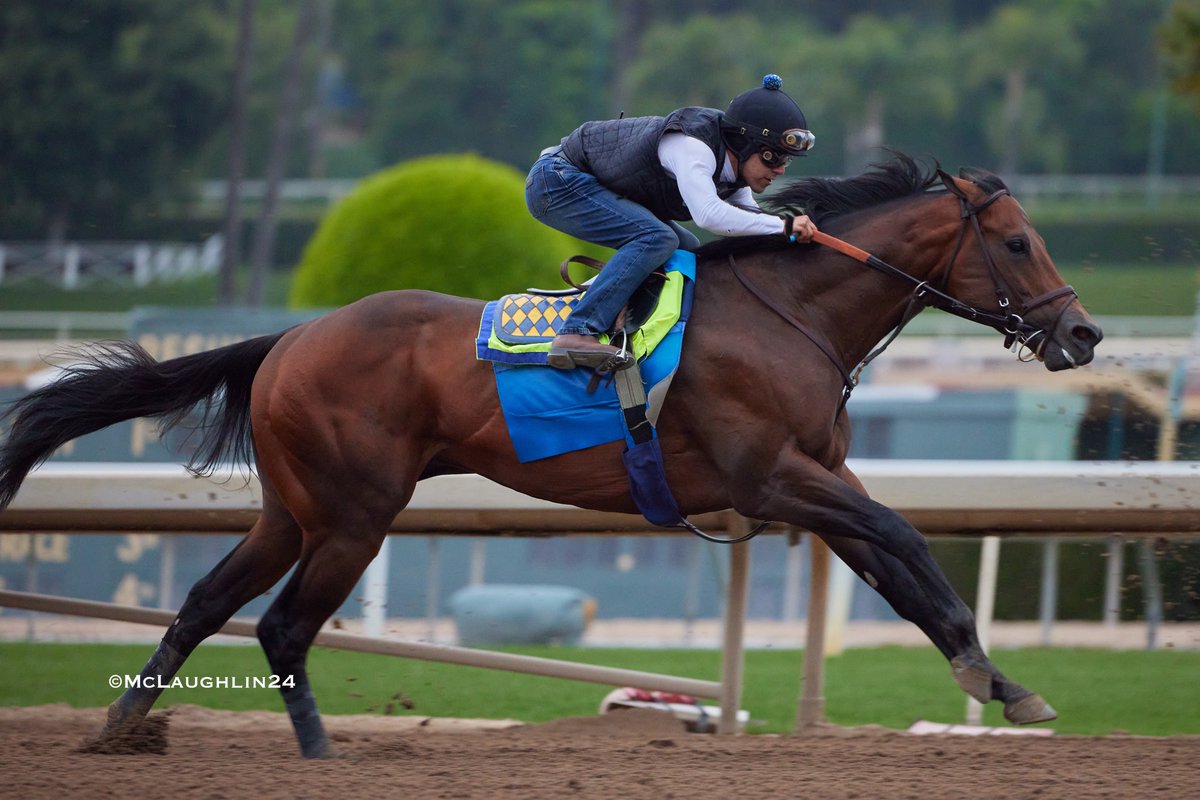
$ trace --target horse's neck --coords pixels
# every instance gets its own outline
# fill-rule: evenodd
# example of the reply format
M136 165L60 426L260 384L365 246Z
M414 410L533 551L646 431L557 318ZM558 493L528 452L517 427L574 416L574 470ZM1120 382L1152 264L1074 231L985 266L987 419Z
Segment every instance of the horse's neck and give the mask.
M949 260L960 225L952 203L945 197L926 197L906 204L882 218L864 218L862 223L839 231L841 237L914 278L915 282L885 274L837 253L823 256L823 264L829 264L832 257L844 262L838 270L846 274L846 280L831 282L815 301L819 306L832 309L840 318L829 322L848 365L857 364L901 322L910 305L917 282L928 280L936 284Z
M766 293L782 302L795 318L824 337L841 358L844 367L851 370L899 323L912 295L914 284L882 273L829 248L809 249L802 255L793 250L738 257L745 275ZM919 280L931 279L949 258L958 227L957 215L947 204L935 198L923 198L892 209L885 215L860 214L850 225L837 228L837 235ZM746 292L732 279L716 287L715 302L728 303L720 297L725 292ZM763 308L761 313L774 313Z

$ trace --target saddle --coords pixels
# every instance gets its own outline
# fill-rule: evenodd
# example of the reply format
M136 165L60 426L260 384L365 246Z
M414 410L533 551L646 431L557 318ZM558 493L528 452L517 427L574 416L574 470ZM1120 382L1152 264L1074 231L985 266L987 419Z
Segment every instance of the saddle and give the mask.
M563 290L529 289L521 293L508 295L487 304L481 318L476 351L478 359L500 364L521 365L546 365L552 341L587 286L568 281L574 288ZM694 279L694 256L684 251L678 251L663 265L663 271L652 274L636 291L609 333L601 336L602 343L624 335L626 348L635 360L642 360L655 349L680 318L684 305L684 287ZM575 256L563 262L563 271L571 263L581 263L594 267L602 266L601 262L581 256Z
M570 263L578 263L596 270L603 268L604 262L583 255L575 255L564 260L560 266L560 274L570 289L549 289L529 288L523 293L508 295L500 299L494 323L496 336L503 343L513 345L549 342L555 337L562 324L595 278L576 284L569 274ZM665 269L661 268L651 274L635 291L607 333L609 337L622 332L629 336L646 324L656 309L668 278Z

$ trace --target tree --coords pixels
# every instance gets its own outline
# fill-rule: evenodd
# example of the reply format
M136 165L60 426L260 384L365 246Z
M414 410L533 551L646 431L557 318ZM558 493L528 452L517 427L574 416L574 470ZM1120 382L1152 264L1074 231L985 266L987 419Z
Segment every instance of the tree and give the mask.
M227 175L222 255L218 285L218 303L227 306L233 304L235 297L235 271L240 262L241 248L241 185L244 172L245 148L245 104L252 60L255 0L240 0L239 21L235 67L231 91L229 163Z
M407 0L341 0L334 37L335 48L345 61L348 78L362 95L369 110L368 128L381 164L439 152L471 151L527 169L541 148L556 142L587 117L608 114L608 58L612 25L604 0L564 3L547 0L445 0L435 3Z
M881 147L897 143L889 138L888 127L896 118L921 120L926 128L950 117L956 106L956 83L952 65L951 36L942 28L918 27L910 17L885 20L868 14L853 17L842 33L835 36L811 36L805 47L796 50L794 73L812 76L809 88L820 117L842 119L844 126L843 174L852 175L883 156Z
M191 162L224 121L233 28L218 5L205 3L168 4L149 0L95 0L85 5L6 0L0 7L0 198L0 233L14 236L39 227L53 240L61 240L71 231L94 234L131 219L155 199L192 185Z
M971 74L977 82L1003 81L1002 99L993 109L986 130L992 150L999 158L998 170L1003 174L1013 174L1035 161L1055 169L1064 160L1066 144L1062 126L1049 124L1046 84L1052 75L1070 72L1082 65L1084 50L1075 33L1076 15L1095 4L1087 0L1070 3L1052 3L1047 0L1028 0L999 7L985 24L966 37L967 52L971 60Z
M298 16L281 88L279 105L268 154L263 205L257 222L251 254L251 276L247 296L247 304L253 308L261 305L275 240L279 194L286 167L290 144L298 113L306 52L317 20L318 10L316 0L304 0Z
M680 106L703 106L724 109L737 94L759 85L764 73L781 71L776 67L764 67L756 46L764 32L760 22L748 16L721 17L696 15L679 22L658 23L645 32L638 60L629 72L634 94L630 114L665 114Z
M1168 61L1175 87L1181 92L1195 96L1200 102L1200 3L1196 0L1176 0L1170 10L1168 19L1162 30L1162 47Z

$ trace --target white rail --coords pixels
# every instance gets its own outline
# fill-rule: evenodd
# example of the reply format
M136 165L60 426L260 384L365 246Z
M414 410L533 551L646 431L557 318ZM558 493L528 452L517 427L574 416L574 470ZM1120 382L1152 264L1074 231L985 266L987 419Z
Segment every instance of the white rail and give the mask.
M849 462L874 499L899 511L925 533L964 535L1011 534L1200 533L1200 462L1035 462L860 459ZM0 530L96 532L174 531L236 533L246 532L262 505L258 479L239 468L222 469L212 479L198 478L174 464L108 464L55 462L32 472L8 510L0 514ZM458 475L433 478L419 483L408 508L392 523L394 533L593 532L662 531L634 515L588 511L527 496L478 476ZM697 516L701 522L723 530L727 524L722 513Z

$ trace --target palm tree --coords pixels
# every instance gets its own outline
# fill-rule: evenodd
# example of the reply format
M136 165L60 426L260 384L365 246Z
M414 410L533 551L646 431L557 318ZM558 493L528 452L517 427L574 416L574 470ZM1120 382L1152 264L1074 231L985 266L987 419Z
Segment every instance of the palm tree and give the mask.
M225 306L232 305L235 299L235 272L240 260L241 200L241 184L244 173L245 147L245 105L252 59L255 5L255 0L241 0L230 113L230 139L223 233L222 257L219 271L218 304Z
M1083 60L1084 48L1075 35L1072 16L1074 9L1070 4L1057 5L1030 0L999 7L984 25L970 34L964 41L970 60L970 76L975 82L984 83L998 79L1003 81L1003 94L993 123L987 126L989 143L999 158L999 171L1004 174L1016 174L1027 157L1033 132L1040 127L1046 98L1040 87L1048 75L1077 67ZM1044 130L1039 132L1047 143L1051 141Z
M956 79L952 59L952 35L941 28L920 28L912 18L883 19L869 15L857 15L839 35L812 38L796 51L794 72L807 75L814 101L813 106L820 115L845 121L843 165L844 174L853 175L880 158L879 148L888 144L887 129L888 119L945 119L953 113L956 102Z

